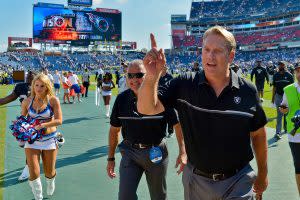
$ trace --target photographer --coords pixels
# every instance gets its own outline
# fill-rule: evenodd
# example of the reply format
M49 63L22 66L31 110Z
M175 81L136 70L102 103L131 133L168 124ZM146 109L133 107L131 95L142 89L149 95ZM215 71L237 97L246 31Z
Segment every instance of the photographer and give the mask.
M294 68L294 72L297 80L296 82L285 87L284 90L283 99L280 107L280 111L284 114L287 114L287 127L289 143L291 150L294 162L296 178L299 193L300 195L300 133L299 125L300 121L300 67L300 63L297 63Z

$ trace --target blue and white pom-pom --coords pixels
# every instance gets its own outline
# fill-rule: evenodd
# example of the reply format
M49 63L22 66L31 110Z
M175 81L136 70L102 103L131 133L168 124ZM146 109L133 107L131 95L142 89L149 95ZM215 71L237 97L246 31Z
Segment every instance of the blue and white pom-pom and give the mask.
M35 119L30 117L20 116L14 121L10 127L13 133L11 134L20 142L27 142L31 144L35 142L37 140L41 138L45 130L46 129L36 130L34 127L39 124L40 124L39 120Z

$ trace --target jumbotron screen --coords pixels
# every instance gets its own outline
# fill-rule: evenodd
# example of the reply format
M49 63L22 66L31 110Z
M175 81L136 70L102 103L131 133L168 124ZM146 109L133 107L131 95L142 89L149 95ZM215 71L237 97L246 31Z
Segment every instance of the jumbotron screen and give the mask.
M92 6L92 0L68 0L68 5L72 5L85 6Z
M100 12L92 11L85 11L71 10L66 8L62 8L40 7L34 6L33 11L33 38L36 43L42 42L67 43L73 43L78 42L78 43L87 45L90 44L90 41L100 41L117 42L121 40L121 12L109 13Z

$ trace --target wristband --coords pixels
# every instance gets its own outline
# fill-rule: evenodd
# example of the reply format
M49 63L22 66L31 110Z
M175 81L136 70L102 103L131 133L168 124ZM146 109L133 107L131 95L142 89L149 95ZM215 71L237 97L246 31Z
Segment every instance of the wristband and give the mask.
M113 157L109 157L111 158L107 158L107 161L115 161L115 158Z

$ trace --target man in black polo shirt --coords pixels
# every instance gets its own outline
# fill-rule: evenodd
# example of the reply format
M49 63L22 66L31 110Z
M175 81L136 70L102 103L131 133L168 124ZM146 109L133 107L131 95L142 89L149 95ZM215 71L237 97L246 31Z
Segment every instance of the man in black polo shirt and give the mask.
M269 77L267 73L267 70L262 66L261 61L262 60L258 60L256 61L256 65L253 69L251 73L251 81L253 81L253 77L255 76L255 84L259 94L261 101L263 101L264 89L264 84L266 79L269 84Z
M158 92L156 87L162 68L166 61L162 49L158 50L154 36L151 35L152 50L144 57L144 64L147 72L143 83L139 90L137 107L140 113L153 115L162 112L166 105L177 108L178 113L183 132L188 159L188 163L183 172L184 195L186 200L199 199L203 200L220 199L254 199L254 192L259 200L268 185L267 170L267 149L266 132L264 126L267 122L265 114L261 106L256 89L251 83L236 75L229 67L235 56L236 43L233 35L222 27L216 26L207 30L203 37L202 60L203 71L193 74L189 74L173 79L165 88ZM256 157L258 171L256 176L249 163L253 158L251 143Z
M33 80L33 76L34 76L33 72L29 71L26 77L26 82L22 83L17 83L12 92L12 93L5 97L1 98L0 99L0 106L14 101L15 101L18 97L21 103L22 103L23 100L27 98L30 94L30 89L31 81Z
M283 115L280 111L279 107L281 104L283 96L283 92L284 94L283 88L293 83L294 82L294 78L292 74L288 72L284 61L280 61L278 64L278 72L275 73L273 79L272 101L273 104L275 104L277 111L276 130L274 137L279 140L282 136L281 130L282 128L282 121ZM284 127L286 130L286 121L284 118Z
M175 126L176 134L179 146L179 154L176 165L181 165L177 173L180 173L186 163L186 156L183 138L180 125L178 121L177 115L171 115L168 109L156 115L143 115L138 113L136 105L137 100L138 90L144 78L145 70L142 60L135 60L130 63L127 74L127 82L130 89L126 90L118 95L115 101L111 115L109 137L109 148L107 169L107 173L110 178L114 178L116 175L114 171L115 165L115 150L118 144L118 136L122 131L123 140L119 146L122 157L120 167L119 200L137 200L136 191L140 180L144 172L145 172L147 182L149 187L150 195L152 200L167 200L166 175L168 160L168 152L164 138L166 135L166 126L168 121L173 126Z
M30 96L30 89L31 83L34 77L35 73L34 73L31 71L29 71L26 77L26 82L22 83L18 83L13 90L12 93L5 97L1 98L0 99L0 106L3 105L7 104L14 101L18 98L21 103L25 99L29 96ZM23 181L29 178L29 171L27 163L18 179L19 181Z

